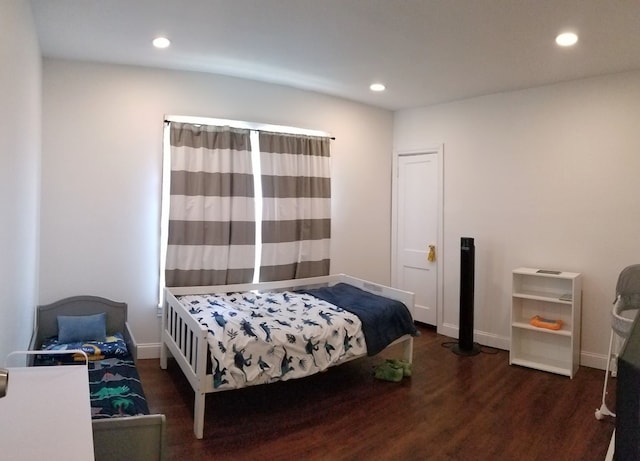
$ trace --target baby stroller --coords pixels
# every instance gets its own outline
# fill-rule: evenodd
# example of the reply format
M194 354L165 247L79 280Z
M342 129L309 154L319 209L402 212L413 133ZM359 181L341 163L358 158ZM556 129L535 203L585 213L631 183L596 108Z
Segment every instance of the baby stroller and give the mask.
M612 360L615 357L614 369L611 374L616 377L617 369L617 360L620 343L629 336L637 312L640 308L640 263L626 267L619 275L616 287L616 295L612 312L612 329L610 338L608 358L607 362L601 407L595 411L595 415L596 419L600 420L607 416L615 417L617 415L607 408L605 401L609 373ZM614 340L614 335L620 338L617 342L616 352L612 355Z

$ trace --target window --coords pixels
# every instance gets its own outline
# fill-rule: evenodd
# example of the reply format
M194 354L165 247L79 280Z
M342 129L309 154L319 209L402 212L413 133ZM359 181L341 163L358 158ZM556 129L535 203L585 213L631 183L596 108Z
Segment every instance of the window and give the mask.
M214 285L307 277L329 274L330 214L330 173L329 136L325 133L279 126L251 124L237 121L188 117L169 117L165 125L161 238L161 286Z

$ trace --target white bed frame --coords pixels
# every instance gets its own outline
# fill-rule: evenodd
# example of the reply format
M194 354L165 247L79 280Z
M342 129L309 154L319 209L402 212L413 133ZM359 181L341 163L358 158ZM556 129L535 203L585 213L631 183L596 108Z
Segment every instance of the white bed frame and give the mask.
M206 328L197 321L177 300L175 296L201 294L239 292L255 290L277 290L310 288L321 286L332 286L338 283L346 283L372 293L402 302L407 306L413 318L414 308L414 294L341 274L327 276L283 281L214 286L185 287L165 288L165 297L162 322L160 364L162 369L166 369L169 352L173 356L191 385L195 393L194 412L194 433L198 439L203 438L204 426L205 400L206 394L222 391L213 387L213 375L207 373L207 362L209 353ZM391 344L403 343L403 360L411 362L413 353L413 336L406 335Z

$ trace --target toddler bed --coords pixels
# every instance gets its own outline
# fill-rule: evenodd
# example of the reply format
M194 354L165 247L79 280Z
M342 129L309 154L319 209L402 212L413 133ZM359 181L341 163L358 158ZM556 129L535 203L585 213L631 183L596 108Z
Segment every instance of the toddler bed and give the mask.
M219 286L166 288L162 322L161 368L166 369L168 354L173 356L195 392L194 413L194 432L197 438L203 438L205 401L206 394L307 376L364 355L374 355L392 344L403 343L403 359L412 362L413 337L417 332L412 320L414 297L411 293L375 284L342 274L315 278Z
M165 441L165 415L150 415L140 380L135 366L136 350L127 320L127 304L116 302L96 296L76 296L38 307L36 313L36 324L30 346L31 350L61 351L68 350L82 350L89 358L88 369L95 457L96 461L117 459L138 460L162 460ZM85 360L84 356L70 354L36 355L31 364L36 366L66 364Z

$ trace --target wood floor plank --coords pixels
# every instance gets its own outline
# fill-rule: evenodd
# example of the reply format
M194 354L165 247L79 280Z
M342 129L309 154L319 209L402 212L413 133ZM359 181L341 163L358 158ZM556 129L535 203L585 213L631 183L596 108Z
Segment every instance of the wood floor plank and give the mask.
M160 370L158 360L140 360L138 366L151 411L165 414L167 418L167 460L363 460L603 460L615 425L613 418L597 421L593 411L600 406L604 371L581 367L574 379L508 364L508 352L484 348L481 354L471 357L460 357L447 348L452 339L436 334L432 328L420 326L421 336L415 340L413 376L397 384L374 380L372 369L386 357L401 357L400 347L376 357L359 359L308 378L220 393L207 396L204 439L198 441L193 434L193 392L175 362L170 360L168 370ZM615 378L609 387L608 405L614 408Z

